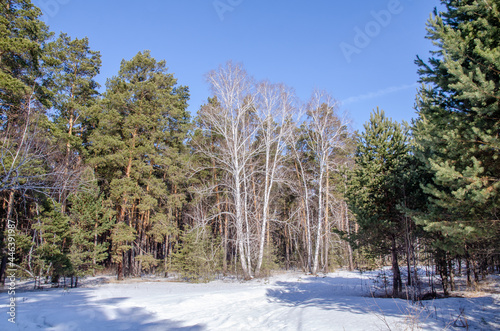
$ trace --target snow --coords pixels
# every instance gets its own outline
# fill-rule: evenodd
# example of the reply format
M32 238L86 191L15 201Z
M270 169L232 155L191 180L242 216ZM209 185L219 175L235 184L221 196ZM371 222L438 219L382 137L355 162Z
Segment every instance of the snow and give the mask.
M84 280L82 288L16 292L16 324L8 323L8 314L0 314L0 330L45 330L60 331L83 330L389 330L412 330L416 329L433 330L465 330L465 324L472 330L500 330L500 294L481 294L467 298L449 298L423 302L423 306L413 305L409 301L398 299L376 298L370 295L374 285L374 273L365 273L341 271L320 277L308 276L295 272L285 273L268 278L242 282L235 280L220 280L202 284L194 284L166 281L129 281L100 284L93 279ZM5 292L0 294L0 312L7 312L9 295Z

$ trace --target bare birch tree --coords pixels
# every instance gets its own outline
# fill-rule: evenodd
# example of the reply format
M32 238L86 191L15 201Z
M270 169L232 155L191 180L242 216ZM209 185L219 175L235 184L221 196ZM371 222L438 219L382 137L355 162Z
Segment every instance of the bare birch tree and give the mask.
M312 270L313 275L317 273L319 266L319 257L320 251L323 241L323 232L325 224L325 203L324 198L328 193L325 189L325 184L328 179L328 172L334 165L334 157L336 152L346 147L345 141L347 136L347 120L338 114L338 102L325 92L319 91L315 91L306 107L307 121L307 144L314 157L315 165L315 176L317 200L317 221L315 249Z
M254 104L254 85L251 79L240 65L230 62L209 73L207 78L214 96L217 100L217 104L210 104L202 108L199 115L204 128L221 137L220 145L213 149L209 149L199 145L199 151L214 160L218 167L228 174L230 179L226 186L226 191L232 202L234 211L231 216L235 226L237 247L243 272L245 278L251 278L252 276L249 228L247 211L248 197L246 187L248 176L248 167L253 158L258 152L253 143L259 128L252 119L255 113Z
M292 91L283 85L272 84L266 81L258 84L257 88L256 107L258 112L259 130L264 160L263 174L264 178L263 181L264 185L263 189L261 211L261 226L259 244L258 258L256 268L256 275L259 275L262 265L264 254L264 249L269 218L269 213L272 200L272 191L279 176L279 171L286 156L286 148L294 127L293 119L294 111L294 95Z

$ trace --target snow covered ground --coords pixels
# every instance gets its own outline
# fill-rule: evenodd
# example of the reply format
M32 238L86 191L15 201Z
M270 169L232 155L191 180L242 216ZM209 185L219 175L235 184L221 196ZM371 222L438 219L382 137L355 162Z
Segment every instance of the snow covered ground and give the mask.
M0 330L51 330L55 331L88 330L387 330L435 330L450 329L465 330L465 324L472 330L500 330L500 294L478 294L474 297L438 299L433 301L425 301L423 307L413 306L405 300L370 297L373 274L341 271L320 277L305 276L299 273L286 273L269 278L244 282L220 280L205 284L194 284L160 281L127 281L123 283L96 284L76 289L54 289L38 291L26 291L16 294L16 324L8 323L8 293L0 293Z

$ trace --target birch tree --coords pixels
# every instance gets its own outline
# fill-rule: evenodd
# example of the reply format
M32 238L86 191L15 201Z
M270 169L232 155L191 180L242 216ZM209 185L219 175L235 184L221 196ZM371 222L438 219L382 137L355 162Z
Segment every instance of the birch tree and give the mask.
M269 218L270 207L273 200L272 192L276 182L279 178L280 169L283 165L284 160L287 156L286 151L287 146L294 128L293 118L294 112L294 96L292 91L283 85L270 83L266 81L258 84L257 88L256 107L258 111L259 131L259 136L262 148L264 160L263 173L263 181L264 185L263 189L261 211L261 225L259 243L258 258L256 268L256 275L259 275L262 265L264 254L264 249Z
M253 143L259 128L252 119L255 115L254 102L254 85L251 79L240 65L229 62L215 70L208 73L207 78L217 103L211 103L201 108L199 116L205 130L211 130L213 134L221 137L220 144L212 149L206 148L206 146L198 146L198 151L215 160L218 167L228 174L229 180L225 188L233 206L234 212L229 213L236 229L236 242L242 269L245 278L252 278L252 272L250 254L248 212L247 208L248 202L248 195L245 189L249 173L248 169L253 157L258 154L258 150Z
M317 197L317 219L316 238L312 273L316 274L318 270L320 249L323 241L323 231L325 220L325 203L324 198L327 193L325 190L325 184L328 177L329 170L335 167L334 161L334 157L337 151L347 148L345 142L348 133L347 120L338 114L338 103L331 96L324 92L320 91L315 91L306 108L307 121L306 125L307 139L307 144L314 159L315 163L315 179L316 185L315 190Z

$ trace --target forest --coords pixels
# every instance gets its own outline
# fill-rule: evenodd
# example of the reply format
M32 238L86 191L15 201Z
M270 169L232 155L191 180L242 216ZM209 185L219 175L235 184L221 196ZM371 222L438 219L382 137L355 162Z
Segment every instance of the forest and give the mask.
M309 100L299 100L291 86L256 79L239 63L228 61L205 75L211 94L195 115L187 111L190 95L189 86L180 86L164 60L154 59L148 50L139 51L133 58L123 60L116 75L108 78L102 93L96 79L101 67L100 51L91 49L87 38L77 39L63 33L56 36L40 18L42 12L28 0L3 0L0 5L0 257L0 280L5 282L6 269L15 269L18 277L49 279L56 285L64 276L76 287L79 278L103 272L113 273L118 278L176 274L185 281L207 281L228 273L247 280L268 275L274 270L295 269L314 275L340 268L365 270L391 265L393 296L403 291L403 278L409 285L418 284L417 265L433 266L440 278L444 296L454 289L456 276L465 275L470 289L488 274L500 272L500 225L498 208L500 200L500 0L442 0L443 12L433 12L427 24L428 38L436 45L429 58L415 58L421 85L415 99L416 118L410 123L394 121L376 107L361 132L352 131L348 114L341 112L341 104L324 90L313 91ZM409 274L401 276L402 265Z

